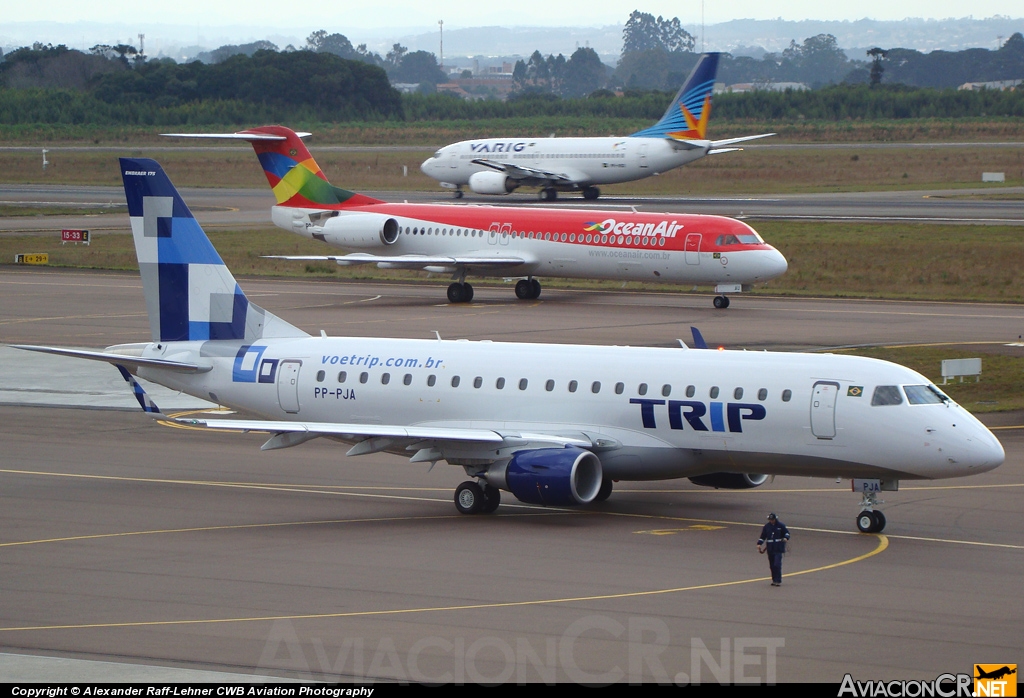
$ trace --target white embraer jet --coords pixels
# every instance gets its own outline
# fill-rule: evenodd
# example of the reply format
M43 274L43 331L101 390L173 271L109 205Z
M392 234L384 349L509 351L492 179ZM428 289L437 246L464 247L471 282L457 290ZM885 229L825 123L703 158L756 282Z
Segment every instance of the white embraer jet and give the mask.
M627 137L535 138L493 138L462 141L443 147L420 165L422 171L446 187L454 189L456 198L461 198L463 185L480 194L505 195L522 186L540 187L539 199L556 200L558 191L580 191L586 200L598 199L600 192L597 185L634 181L674 169L709 155L739 150L734 144L775 135L771 133L710 141L706 137L719 54L709 53L702 56L659 122Z
M213 429L271 431L263 450L291 447L321 436L350 444L349 456L389 451L415 462L446 462L464 468L469 478L455 492L455 505L461 513L494 512L505 489L524 502L556 506L585 505L609 497L613 481L688 478L698 484L726 488L756 488L771 474L855 478L864 500L856 525L865 532L882 530L886 521L876 507L878 491L895 489L899 480L950 478L984 472L1001 465L1005 454L998 440L977 420L918 373L885 361L838 355L652 348L311 336L250 302L158 164L151 159L120 160L153 340L92 351L30 346L20 348L108 362L118 367L146 412L159 413L134 376L261 416L257 419L186 420Z

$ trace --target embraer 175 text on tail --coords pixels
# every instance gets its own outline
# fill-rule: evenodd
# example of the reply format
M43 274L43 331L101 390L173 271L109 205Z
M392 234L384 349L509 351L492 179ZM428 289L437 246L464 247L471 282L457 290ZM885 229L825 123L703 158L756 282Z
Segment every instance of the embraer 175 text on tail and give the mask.
M542 209L523 207L389 203L331 186L297 133L280 126L266 126L232 134L163 134L171 137L222 138L251 141L276 198L271 217L277 226L354 252L344 255L280 256L295 261L325 260L344 265L373 263L382 268L414 269L453 275L447 297L452 303L472 301L473 289L466 276L524 277L514 287L518 299L537 299L542 291L537 276L645 281L715 286L715 308L729 307L728 295L779 276L787 270L787 260L745 223L720 216Z
M292 447L321 436L348 443L350 456L389 451L417 463L442 461L464 468L469 479L455 490L455 504L461 513L494 512L504 489L526 503L557 506L585 505L608 498L614 481L690 478L698 484L726 488L752 488L764 483L769 474L860 478L864 509L856 520L862 531L880 531L886 520L875 508L877 491L894 488L898 480L950 478L984 472L1004 462L1002 445L983 425L918 373L885 361L839 355L708 350L311 336L250 302L157 162L146 159L120 160L151 329L151 341L92 351L24 346L20 348L108 362L118 367L146 412L159 413L134 376L258 415L263 419L187 420L212 429L270 431L264 450Z
M709 53L702 56L660 121L650 127L625 137L535 138L493 138L463 141L443 147L421 164L421 170L447 187L456 189L456 198L461 198L464 185L477 194L507 195L522 186L539 187L540 200L555 200L559 191L581 191L585 199L597 199L600 193L597 185L634 181L671 170L709 155L739 150L734 144L775 135L771 133L713 141L706 137L719 54Z

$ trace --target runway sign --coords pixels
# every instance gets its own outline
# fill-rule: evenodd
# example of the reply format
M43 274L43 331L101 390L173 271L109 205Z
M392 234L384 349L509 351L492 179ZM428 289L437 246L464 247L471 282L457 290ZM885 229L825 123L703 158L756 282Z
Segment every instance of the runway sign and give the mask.
M40 254L15 254L15 264L24 265L44 265L48 264L48 253L42 253Z
M61 234L62 244L69 242L78 243L82 243L86 245L90 245L90 235L88 230L62 229Z

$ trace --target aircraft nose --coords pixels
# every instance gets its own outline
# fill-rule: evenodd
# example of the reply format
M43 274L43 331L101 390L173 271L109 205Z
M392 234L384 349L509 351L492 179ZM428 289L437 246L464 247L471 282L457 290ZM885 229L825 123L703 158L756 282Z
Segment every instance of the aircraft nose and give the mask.
M995 469L1005 461L1005 452L1000 442L987 428L982 427L983 433L972 439L972 460L977 464L972 468L972 472L983 472Z
M776 249L772 246L771 250L766 252L762 261L765 270L764 279L772 279L780 276L786 272L788 268L788 263L785 257Z
M433 157L429 157L421 164L420 168L423 173L427 174L428 170L432 168L435 158Z

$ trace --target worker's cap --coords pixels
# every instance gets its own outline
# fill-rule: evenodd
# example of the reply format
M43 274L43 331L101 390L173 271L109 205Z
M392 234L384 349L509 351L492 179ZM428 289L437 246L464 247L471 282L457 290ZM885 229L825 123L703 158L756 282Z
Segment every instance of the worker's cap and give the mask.
M767 519L770 520L777 520L777 515L773 512L768 514Z

